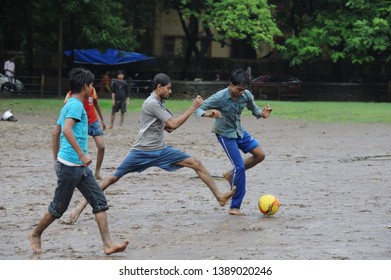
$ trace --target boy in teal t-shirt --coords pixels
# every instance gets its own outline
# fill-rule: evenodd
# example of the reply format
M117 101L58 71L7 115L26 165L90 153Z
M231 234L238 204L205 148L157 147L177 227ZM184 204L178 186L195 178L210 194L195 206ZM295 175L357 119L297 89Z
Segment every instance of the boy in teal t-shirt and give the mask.
M129 242L127 239L122 244L114 243L111 239L107 220L106 211L108 207L105 195L96 180L89 166L92 161L90 157L87 153L88 123L86 112L83 106L83 99L87 97L93 85L94 76L90 71L79 68L75 68L69 72L70 85L73 96L62 109L57 123L52 134L52 148L55 164L55 169L57 177L57 186L55 190L54 197L48 208L48 210L37 225L28 236L32 250L36 254L42 253L41 242L41 237L43 232L57 219L61 217L68 207L74 192L75 187L79 190L91 206L103 241L104 253L108 255L125 250Z
M86 112L81 101L75 97L71 97L64 106L60 113L57 123L60 127L64 127L65 121L67 118L71 118L75 120L75 123L73 127L73 132L80 147L86 155L88 152L88 120ZM61 162L67 162L74 165L83 165L83 162L81 161L79 156L67 140L63 132L61 132L60 139L60 146L61 148L58 154L58 160Z

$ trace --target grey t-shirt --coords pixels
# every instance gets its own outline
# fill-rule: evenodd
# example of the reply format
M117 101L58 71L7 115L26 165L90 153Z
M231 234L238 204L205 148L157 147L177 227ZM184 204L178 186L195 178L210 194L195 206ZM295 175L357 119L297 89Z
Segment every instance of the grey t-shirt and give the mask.
M148 98L144 102L142 108L140 122L140 128L138 136L132 148L132 149L152 151L150 150L159 150L165 148L166 144L164 140L164 130L165 122L172 117L172 114L165 108L164 104L159 101L157 96L155 92L152 92Z

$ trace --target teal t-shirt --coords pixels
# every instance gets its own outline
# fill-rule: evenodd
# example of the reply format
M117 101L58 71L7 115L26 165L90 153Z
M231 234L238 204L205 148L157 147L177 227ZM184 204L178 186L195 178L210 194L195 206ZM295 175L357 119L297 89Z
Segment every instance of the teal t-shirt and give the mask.
M58 157L74 164L83 165L83 164L78 155L71 145L69 143L63 133L63 129L65 122L66 118L73 118L76 122L73 128L73 132L75 136L77 142L86 155L88 152L88 120L86 112L81 101L76 98L72 97L66 103L63 107L60 113L57 123L61 127L60 142L60 148L58 153Z

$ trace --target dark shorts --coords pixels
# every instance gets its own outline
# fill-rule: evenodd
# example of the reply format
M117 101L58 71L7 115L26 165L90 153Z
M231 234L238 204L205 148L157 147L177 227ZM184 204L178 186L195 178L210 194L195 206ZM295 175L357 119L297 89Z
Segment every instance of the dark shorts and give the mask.
M89 135L93 137L98 136L103 136L103 131L99 122L97 121L88 125L88 135Z
M48 210L51 215L56 218L60 218L67 209L74 193L75 188L79 188L78 189L92 207L92 212L96 213L107 210L109 208L104 194L96 180L92 172L88 167L78 166L68 166L56 160L57 185L53 200L50 204Z
M127 104L126 100L122 100L124 101L115 101L115 103L112 107L112 113L115 113L119 111L120 109L121 111L121 113L125 113L127 110Z
M160 150L150 151L134 150L130 150L121 163L113 175L119 178L123 177L125 174L133 172L141 172L145 170L150 167L158 167L171 172L183 167L175 164L191 157L190 155L178 149L168 146L165 148Z

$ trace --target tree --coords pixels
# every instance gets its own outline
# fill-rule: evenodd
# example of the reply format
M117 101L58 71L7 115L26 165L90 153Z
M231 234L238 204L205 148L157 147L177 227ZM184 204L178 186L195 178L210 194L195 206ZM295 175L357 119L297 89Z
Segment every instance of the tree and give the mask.
M290 61L291 65L297 65L318 59L328 59L335 63L342 63L346 62L356 64L370 63L377 59L384 59L391 62L391 0L385 0L370 1L360 0L323 0L319 1L303 0L294 0L293 5L291 18L291 23L293 35L286 40L279 48Z
M128 25L132 27L133 32L138 45L135 50L143 53L147 53L151 54L153 51L153 44L152 44L155 25L155 20L156 4L157 0L123 0L124 4L125 11L125 20L127 21Z
M134 29L127 17L129 9L136 10L134 5L137 1L127 0L120 1L100 0L34 0L30 1L26 0L14 1L7 0L0 8L1 14L7 14L7 17L0 17L0 25L9 26L13 28L3 28L0 33L3 37L1 41L1 49L17 51L26 51L29 55L28 61L34 62L33 55L39 53L51 54L60 51L59 57L63 56L59 46L63 49L86 48L121 48L132 51L139 46L136 37L141 29ZM33 67L29 67L29 72L33 72ZM143 5L138 3L138 7Z
M135 33L132 26L126 21L127 9L121 1L96 0L94 1L86 0L82 1L78 0L68 0L64 2L64 18L67 24L66 30L71 39L68 43L70 47L97 48L105 49L110 48L115 48L132 50L139 45L135 39Z
M0 32L0 48L9 51L22 51L28 54L27 64L29 75L34 74L34 55L40 54L50 58L53 53L57 53L58 94L60 95L62 70L63 50L81 48L98 48L103 50L109 48L116 48L134 51L139 45L136 37L145 31L141 28L133 28L132 19L127 17L130 10L136 15L138 7L149 8L153 0L144 1L142 5L134 0L113 1L109 0L25 0L15 1L7 0L0 7L1 14L7 14L7 17L0 17L0 23L4 28Z
M199 1L193 0L172 0L173 7L177 10L187 41L184 69L184 75L191 63L191 59L194 54L196 68L199 73L201 61L207 52L211 42L214 41L221 43L222 46L229 45L232 39L237 39L242 40L254 48L260 48L260 42L265 42L272 46L274 45L274 36L282 35L280 31L277 27L272 17L271 11L272 7L267 2L267 0L224 0L220 1L206 0ZM203 30L203 35L200 31L200 26Z

